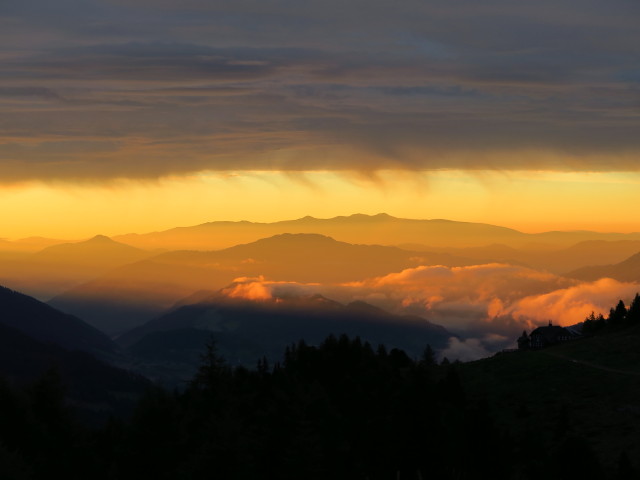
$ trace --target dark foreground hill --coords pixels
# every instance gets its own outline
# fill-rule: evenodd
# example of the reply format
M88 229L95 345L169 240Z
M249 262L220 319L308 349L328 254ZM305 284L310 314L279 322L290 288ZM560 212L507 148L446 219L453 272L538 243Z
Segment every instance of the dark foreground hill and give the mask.
M135 401L149 384L146 379L104 362L126 363L123 357L119 355L119 347L105 335L77 318L63 313L35 299L0 286L0 376L17 385L23 385L36 381L42 376L54 371L64 392L64 401L77 406L84 417L105 421L110 414L130 412Z
M271 361L277 361L287 346L302 339L310 344L318 345L330 334L356 336L374 345L383 344L391 348L401 348L414 357L418 357L428 344L437 350L445 348L453 335L444 328L417 316L394 315L363 302L355 302L344 305L319 295L270 299L266 301L253 301L229 298L217 293L196 304L182 306L127 333L117 339L130 355L138 359L140 371L152 377L171 383L183 381L193 376L200 361L200 356L207 341L214 338L220 352L231 365L255 366L257 360L264 357Z
M31 297L4 287L0 286L0 324L20 331L38 341L45 343L52 343L67 349L89 352L102 357L114 354L118 349L117 345L101 332L78 318L55 309Z
M572 441L576 446L588 443L606 471L616 472L623 453L635 462L635 468L640 467L640 445L637 440L640 435L640 325L535 351L509 353L461 365L459 370L465 390L471 397L484 398L491 407L500 428L511 431L520 444L519 455L531 462L541 462L567 452L564 441ZM574 452L584 461L585 452ZM638 478L634 477L616 477L612 475L607 478Z
M221 359L214 345L209 344L197 374L182 392L155 389L147 392L130 421L117 421L98 431L70 430L61 415L45 414L41 423L55 433L54 456L40 432L21 443L6 433L10 430L19 440L25 418L15 415L15 402L3 406L11 428L0 429L0 455L11 462L0 462L0 477L8 467L32 467L34 475L19 478L87 478L108 480L149 478L230 479L397 479L594 480L637 479L638 383L635 369L618 372L604 364L605 352L617 349L638 333L630 332L617 338L594 340L603 348L593 359L593 338L549 350L504 354L484 361L458 365L437 365L429 351L416 361L398 349L375 348L359 339L331 336L315 347L301 342L288 348L281 360L273 365L261 360L256 370L229 366Z
M83 418L92 422L105 420L112 415L126 415L130 413L137 400L151 383L140 376L106 364L88 353L76 350L72 351L51 343L43 343L11 327L0 325L0 378L20 386L39 381L43 378L56 379L55 385L48 386L58 388L62 403L75 406Z

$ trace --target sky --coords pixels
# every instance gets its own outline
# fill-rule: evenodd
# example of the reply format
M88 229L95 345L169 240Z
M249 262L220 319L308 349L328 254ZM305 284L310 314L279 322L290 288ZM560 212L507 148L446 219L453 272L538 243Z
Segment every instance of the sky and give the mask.
M322 217L383 212L407 218L443 218L499 224L527 231L558 229L639 231L640 171L640 3L635 0L595 1L542 0L537 2L489 1L350 1L58 0L3 0L0 4L0 213L3 219L0 237L40 235L62 238L149 231L216 220L272 221L311 215Z

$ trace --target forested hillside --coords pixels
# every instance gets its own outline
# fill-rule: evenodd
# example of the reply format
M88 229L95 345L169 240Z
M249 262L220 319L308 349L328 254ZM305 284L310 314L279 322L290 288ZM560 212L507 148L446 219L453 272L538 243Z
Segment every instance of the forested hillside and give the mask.
M256 369L230 368L218 354L214 343L209 344L197 375L182 393L153 388L143 397L131 419L115 418L100 429L90 429L73 420L73 411L64 404L59 384L51 372L25 391L3 385L3 423L1 431L2 478L92 478L99 479L302 478L387 479L391 478L598 479L633 478L636 456L638 377L633 371L617 373L572 359L562 349L580 343L588 350L589 339L546 350L505 354L470 364L437 363L428 347L421 359L410 359L402 350L374 347L357 339L330 337L316 347L301 342L286 349L282 362L271 365L259 360ZM618 340L612 336L612 349Z

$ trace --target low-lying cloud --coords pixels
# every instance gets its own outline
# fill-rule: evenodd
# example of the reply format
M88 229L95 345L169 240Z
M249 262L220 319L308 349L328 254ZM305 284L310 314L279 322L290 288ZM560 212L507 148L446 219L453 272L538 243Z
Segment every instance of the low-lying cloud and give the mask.
M608 278L604 278L593 282L579 284L568 288L556 290L545 294L525 297L511 305L501 312L496 312L497 315L507 314L515 318L537 323L551 320L561 325L570 325L583 321L588 312L602 313L605 317L611 307L615 306L619 299L623 299L628 303L640 290L640 284L621 282Z
M503 305L512 305L523 297L545 293L572 285L575 281L523 267L504 264L488 264L464 267L421 266L347 285L357 297L366 301L384 298L385 307L394 310L401 310L424 316L437 322L445 320L449 328L468 329L476 324L490 322L500 313Z
M438 356L441 361L445 358L448 360L471 361L490 356L492 351L486 348L481 339L475 338L470 338L463 340L456 337L451 337L447 348L441 351Z
M295 282L277 281L268 281L262 276L257 277L240 277L235 279L231 285L221 290L222 294L230 298L242 299L260 301L291 297L309 296L318 293L321 289L321 285L316 283L311 283L307 284Z
M309 284L281 281L270 281L264 278L240 278L222 292L230 297L263 300L320 294L343 303L361 300L394 313L419 315L456 333L460 338L452 337L448 348L440 354L451 359L469 360L485 356L490 353L514 346L516 337L525 329L530 330L549 321L559 325L571 325L581 322L591 311L604 314L621 299L627 302L640 290L640 285L606 278L593 282L582 282L522 267L502 264L487 264L465 267L421 266L362 281L345 284Z

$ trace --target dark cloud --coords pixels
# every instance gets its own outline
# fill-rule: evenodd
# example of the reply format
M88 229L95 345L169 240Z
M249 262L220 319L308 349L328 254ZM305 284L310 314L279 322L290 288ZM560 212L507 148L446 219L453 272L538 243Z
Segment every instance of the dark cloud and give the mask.
M43 87L0 87L0 97L17 98L39 98L49 100L61 100L61 98L58 94L51 90Z
M66 0L55 2L5 0L0 6L0 173L5 181L33 178L65 178L154 177L200 170L273 169L323 169L348 170L457 168L480 169L637 170L640 147L640 75L637 67L640 54L640 4L631 0L612 2L549 0L526 4L496 0L485 2L406 1L280 1Z

